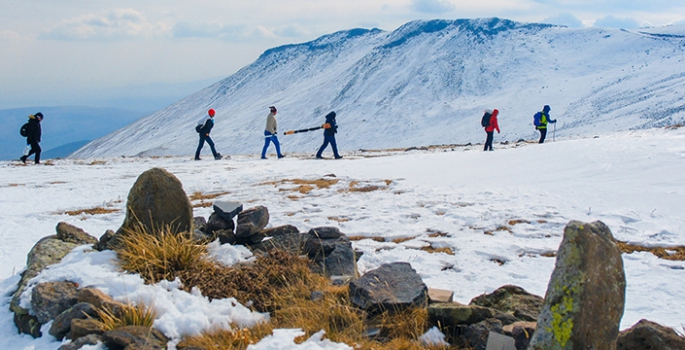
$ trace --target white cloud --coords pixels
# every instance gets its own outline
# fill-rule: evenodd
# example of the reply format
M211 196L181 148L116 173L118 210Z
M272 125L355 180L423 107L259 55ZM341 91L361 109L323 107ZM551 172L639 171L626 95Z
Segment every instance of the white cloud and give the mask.
M241 25L227 25L217 22L206 22L202 23L198 22L179 22L173 26L172 35L175 38L212 38L228 40L233 39L238 39L245 36L246 28Z
M164 30L163 26L153 24L147 21L143 14L132 9L115 9L93 14L88 14L80 16L64 21L53 28L46 31L39 37L43 39L48 39L70 41L114 41L130 39L142 37L153 37L161 34Z
M9 30L0 30L0 39L10 39L14 40L22 38L21 37L17 32Z
M412 9L418 12L438 14L449 12L455 9L454 4L447 0L412 0L410 5Z

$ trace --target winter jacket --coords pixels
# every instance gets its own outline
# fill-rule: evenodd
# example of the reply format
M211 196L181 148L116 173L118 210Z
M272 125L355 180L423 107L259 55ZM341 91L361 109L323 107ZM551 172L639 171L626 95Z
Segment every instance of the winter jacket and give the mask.
M203 125L199 133L202 136L208 136L212 129L214 125L213 117L208 116L201 118L197 125Z
M540 122L540 126L536 126L536 129L546 129L549 122L550 123L556 123L556 120L554 120L550 119L549 115L543 111L539 111L541 112L536 113L535 119L539 118Z
M492 114L490 118L489 126L485 127L485 131L488 132L492 132L496 129L498 133L500 132L500 128L499 127L497 117L498 113L496 109Z
M335 120L336 115L335 112L330 112L326 117L326 122L329 126L330 127L324 129L324 135L330 136L334 136L337 131L338 125L337 127L336 118Z
M30 144L34 142L41 142L42 131L40 121L35 117L32 114L29 118L27 129L27 144Z
M269 132L272 135L277 133L277 121L274 113L269 113L267 117L265 131Z

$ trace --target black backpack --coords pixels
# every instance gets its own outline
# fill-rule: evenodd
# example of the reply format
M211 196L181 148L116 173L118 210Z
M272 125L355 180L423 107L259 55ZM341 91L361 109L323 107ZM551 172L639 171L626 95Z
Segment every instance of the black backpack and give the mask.
M491 114L489 113L484 113L484 114L482 118L481 123L482 127L488 127L490 124Z
M27 137L28 135L28 130L27 130L29 125L30 124L26 123L20 128L20 135L23 137Z

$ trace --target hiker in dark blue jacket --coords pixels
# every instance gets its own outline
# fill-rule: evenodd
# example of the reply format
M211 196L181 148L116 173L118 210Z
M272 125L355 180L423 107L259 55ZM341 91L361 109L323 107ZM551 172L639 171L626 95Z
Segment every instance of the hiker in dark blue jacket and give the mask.
M326 121L324 125L324 142L317 153L316 156L317 159L322 159L322 153L326 147L330 144L332 148L335 159L340 159L343 157L339 155L337 148L337 144L335 139L335 135L337 132L336 113L332 111L325 117Z
M199 143L195 155L195 160L200 160L200 153L202 149L205 142L207 142L210 147L215 160L218 160L222 158L222 155L216 151L214 143L209 135L214 125L213 118L215 114L215 109L208 109L208 116L201 118L196 127L196 131L198 131L199 135Z
M35 164L40 164L41 148L39 144L41 142L42 132L41 124L40 124L44 117L42 113L39 112L34 115L30 115L26 131L27 145L32 146L28 154L22 156L20 160L25 164L28 157L35 153Z

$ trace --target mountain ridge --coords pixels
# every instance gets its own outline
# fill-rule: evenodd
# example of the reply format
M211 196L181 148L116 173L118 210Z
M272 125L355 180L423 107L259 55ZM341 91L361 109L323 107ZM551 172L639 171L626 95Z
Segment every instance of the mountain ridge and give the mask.
M479 123L483 108L499 108L502 133L495 142L537 137L531 123L533 114L545 104L552 105L552 117L561 119L557 131L567 136L595 133L599 130L608 132L681 123L685 118L685 103L679 89L685 81L681 66L685 58L685 26L641 29L637 31L594 28L575 29L547 24L523 23L498 18L412 21L391 32L360 28L328 34L307 43L285 45L266 50L256 61L228 77L170 106L83 147L72 157L171 155L192 155L198 141L193 126L211 107L218 111L212 136L222 154L255 154L261 150L263 125L270 105L277 105L280 131L321 125L325 114L332 110L338 112L338 143L341 150L385 148L473 142L482 142L484 135ZM321 135L280 136L285 151L312 152L320 145Z

